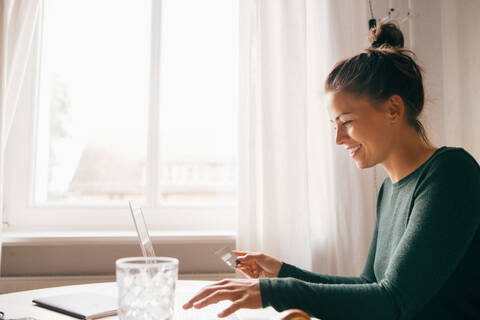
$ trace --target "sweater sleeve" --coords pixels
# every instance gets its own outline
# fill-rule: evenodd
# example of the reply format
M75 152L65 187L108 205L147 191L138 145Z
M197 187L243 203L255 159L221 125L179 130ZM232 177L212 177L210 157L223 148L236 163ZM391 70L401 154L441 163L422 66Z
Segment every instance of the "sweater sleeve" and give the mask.
M336 284L357 284L370 282L366 279L361 277L353 277L335 276L323 274L320 274L305 270L292 265L291 264L283 263L278 276L280 278L293 278L305 281L311 283Z
M333 276L333 275L320 274L305 270L284 262L281 267L278 277L281 278L293 278L305 281L310 283L333 284L358 284L375 282L375 277L373 268L375 256L378 225L376 223L367 258L362 274L358 277Z
M358 277L331 276L333 275L320 274L305 270L284 262L281 267L278 277L281 278L285 278L289 277L305 281L305 282L323 284L354 284L371 283L376 281L374 273L374 266L376 247L378 228L378 218L375 225L375 226L366 261L362 274ZM383 183L379 192L379 200L383 192Z
M272 306L279 311L291 308L298 308L316 317L324 319L408 319L417 313L440 289L452 274L462 259L479 227L480 221L480 213L479 206L475 204L480 192L480 169L474 160L456 152L453 158L441 156L427 173L415 191L413 205L407 227L393 255L390 259L384 278L378 282L361 284L331 284L311 283L294 278L260 279L260 288L263 306Z

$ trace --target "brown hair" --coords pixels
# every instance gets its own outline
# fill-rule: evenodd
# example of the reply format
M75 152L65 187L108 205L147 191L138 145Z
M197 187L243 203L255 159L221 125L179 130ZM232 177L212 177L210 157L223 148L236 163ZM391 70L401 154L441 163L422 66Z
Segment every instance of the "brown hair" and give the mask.
M371 46L363 52L350 58L343 60L336 64L326 79L325 88L326 92L343 91L366 97L375 103L384 101L396 94L402 98L405 105L405 111L408 123L412 125L425 142L430 145L423 126L418 119L424 105L424 92L421 67L415 61L415 54L411 51L404 48L404 40L403 35L399 28L392 23L379 24L370 30L369 39Z

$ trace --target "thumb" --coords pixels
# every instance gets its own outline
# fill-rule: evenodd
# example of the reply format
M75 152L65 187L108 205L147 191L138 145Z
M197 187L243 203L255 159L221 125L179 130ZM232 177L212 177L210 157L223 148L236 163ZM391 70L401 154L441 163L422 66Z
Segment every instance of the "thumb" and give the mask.
M247 253L247 254L240 256L237 257L237 259L241 262L245 262L243 263L250 262L257 262L261 259L262 255L263 254L255 253Z
M232 252L236 254L238 256L243 256L249 253L246 251L236 250L232 250Z

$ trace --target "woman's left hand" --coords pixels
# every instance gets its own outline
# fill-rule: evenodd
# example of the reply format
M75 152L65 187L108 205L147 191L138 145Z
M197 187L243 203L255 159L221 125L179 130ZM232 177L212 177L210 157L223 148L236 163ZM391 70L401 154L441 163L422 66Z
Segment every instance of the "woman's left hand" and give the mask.
M246 308L253 309L262 307L262 303L258 279L226 279L208 286L204 288L186 303L183 306L184 309L188 309L192 307L199 309L223 300L228 300L233 301L231 305L220 313L217 316L221 318L228 316L241 308Z

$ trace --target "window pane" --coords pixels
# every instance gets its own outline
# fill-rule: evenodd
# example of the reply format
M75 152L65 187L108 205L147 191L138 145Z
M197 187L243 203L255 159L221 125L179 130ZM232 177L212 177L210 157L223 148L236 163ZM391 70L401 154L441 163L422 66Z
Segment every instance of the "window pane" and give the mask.
M40 203L110 203L126 198L144 199L146 193L147 123L149 78L150 30L151 9L149 1L127 0L45 0L38 121L36 159L35 202Z
M238 2L233 0L163 0L162 5L160 88L160 188L161 198L164 203L189 203L196 202L219 203L232 203L236 201L237 167L237 144L238 30Z

